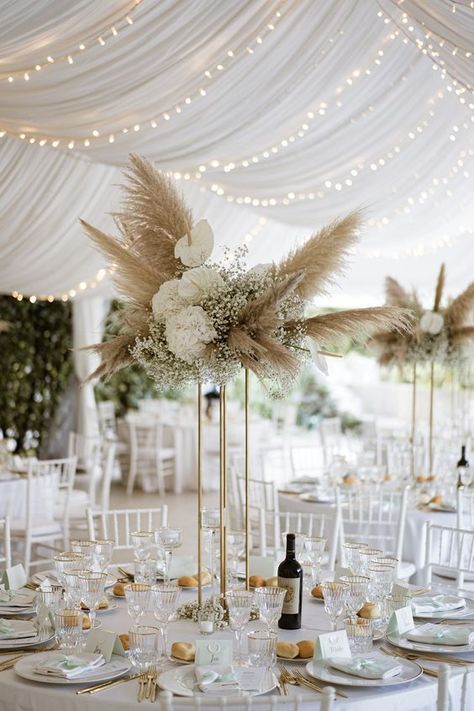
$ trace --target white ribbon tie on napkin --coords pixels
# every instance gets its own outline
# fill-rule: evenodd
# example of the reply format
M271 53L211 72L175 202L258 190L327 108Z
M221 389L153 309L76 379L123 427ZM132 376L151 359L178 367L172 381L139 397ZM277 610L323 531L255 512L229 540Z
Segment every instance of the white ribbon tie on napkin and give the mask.
M412 599L411 603L414 614L424 614L432 612L440 612L460 609L466 606L465 599L449 595L438 594L440 595L428 596L422 596Z
M402 667L398 661L388 658L383 657L375 652L374 654L366 657L338 658L328 658L327 663L333 668L348 674L359 677L369 679L387 679L398 675L402 672Z
M76 678L87 672L89 672L105 664L105 660L102 654L87 654L67 655L60 653L49 657L42 663L35 667L35 673L43 675L56 676L62 678L71 679Z
M474 643L474 627L468 626L463 627L449 626L442 626L429 623L415 628L406 634L406 638L411 641L416 642L430 644L437 644L453 646L468 645Z

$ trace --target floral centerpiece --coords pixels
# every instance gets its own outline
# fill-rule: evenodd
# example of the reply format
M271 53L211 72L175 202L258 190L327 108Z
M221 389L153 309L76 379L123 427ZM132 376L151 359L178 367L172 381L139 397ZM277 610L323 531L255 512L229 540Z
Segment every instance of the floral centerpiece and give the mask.
M115 286L126 301L119 333L109 341L92 346L101 354L101 365L92 376L107 376L133 363L140 363L158 387L177 386L209 380L220 385L227 383L243 365L281 393L297 375L304 360L311 355L318 366L325 370L324 349L348 338L363 342L372 332L386 329L405 330L406 318L403 309L393 306L348 310L305 318L305 307L308 301L325 292L335 273L341 270L348 252L356 240L360 219L356 212L322 229L278 264L261 265L246 271L242 249L232 257L228 254L222 263L211 261L214 242L211 226L203 219L196 223L171 180L139 156L132 156L123 209L116 217L119 234L118 240L83 222L86 231L108 259Z

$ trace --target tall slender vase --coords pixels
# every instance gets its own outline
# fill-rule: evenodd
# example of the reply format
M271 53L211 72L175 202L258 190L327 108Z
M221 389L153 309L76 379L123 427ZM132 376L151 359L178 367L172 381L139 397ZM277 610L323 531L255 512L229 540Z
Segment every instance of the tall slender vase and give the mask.
M247 367L245 370L244 391L244 477L245 499L244 524L245 528L245 570L246 590L249 591L249 568L250 546L250 531L249 508L249 371Z
M434 361L431 361L430 372L430 388L429 411L429 463L428 472L431 477L433 473L433 436L434 414Z

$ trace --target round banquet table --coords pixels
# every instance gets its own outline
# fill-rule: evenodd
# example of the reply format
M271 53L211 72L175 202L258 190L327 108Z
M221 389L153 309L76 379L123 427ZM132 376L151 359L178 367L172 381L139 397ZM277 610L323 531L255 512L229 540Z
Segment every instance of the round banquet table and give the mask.
M75 692L80 686L67 687L46 683L32 682L19 678L12 669L0 673L0 711L102 711L124 711L137 708L137 682L132 680L94 695L85 694L77 696ZM383 689L364 689L352 687L339 687L348 695L348 699L338 698L336 705L337 711L380 711L381 706L386 711L436 711L437 682L435 678L422 675L416 680L407 684ZM279 638L294 641L314 638L320 633L329 631L329 621L320 602L309 600L304 604L302 629L297 631L279 630ZM103 627L118 633L125 633L131 625L124 601L119 601L119 609L100 615ZM169 624L169 641L192 641L198 636L196 624L183 620ZM452 667L449 684L452 711L460 711L464 668ZM299 707L302 711L317 711L320 695L301 686L295 689L290 686L288 700L294 699L298 694L303 699ZM466 679L466 711L474 707L474 674ZM176 697L173 702L173 710L196 708L190 699L182 700ZM182 591L180 603L187 602L195 598L195 593ZM216 632L212 639L232 637L232 633L228 630ZM206 699L203 695L200 707L203 711L212 707L206 703ZM294 705L290 703L277 708L293 711ZM145 624L153 624L153 619L150 615L141 621ZM274 690L269 696L269 711L271 697L278 692ZM145 701L143 705L144 711L149 702ZM303 670L303 664L296 667Z
M424 565L426 538L425 524L429 522L444 526L456 527L456 513L446 512L423 511L413 507L407 507L402 559L415 564L417 572L411 582L422 583L422 569ZM328 517L328 535L333 534L335 521L336 508L335 504L312 502L301 500L298 495L288 494L280 492L279 497L280 511L285 512L310 512L316 514L323 514Z
M4 517L8 515L11 521L19 521L24 520L26 513L27 483L26 477L18 474L2 471L0 474L0 518ZM47 476L42 479L42 483L33 482L32 501L32 518L35 520L50 520L54 517L53 512L57 494L55 490L53 477Z

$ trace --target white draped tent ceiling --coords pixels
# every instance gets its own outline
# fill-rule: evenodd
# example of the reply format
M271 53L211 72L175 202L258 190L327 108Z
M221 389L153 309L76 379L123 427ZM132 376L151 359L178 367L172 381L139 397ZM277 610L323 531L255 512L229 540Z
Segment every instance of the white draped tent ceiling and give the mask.
M138 3L122 0L2 0L0 14L0 292L64 298L97 293L107 281L101 258L89 245L78 223L79 216L107 230L113 228L109 213L118 209L120 173L130 152L139 152L176 176L197 218L206 217L213 226L218 246L248 245L250 263L271 261L325 223L357 207L365 208L366 224L348 276L328 303L351 305L380 302L384 275L392 274L430 294L440 262L447 262L448 286L456 294L472 278L474 79L474 3L442 0L145 0Z

